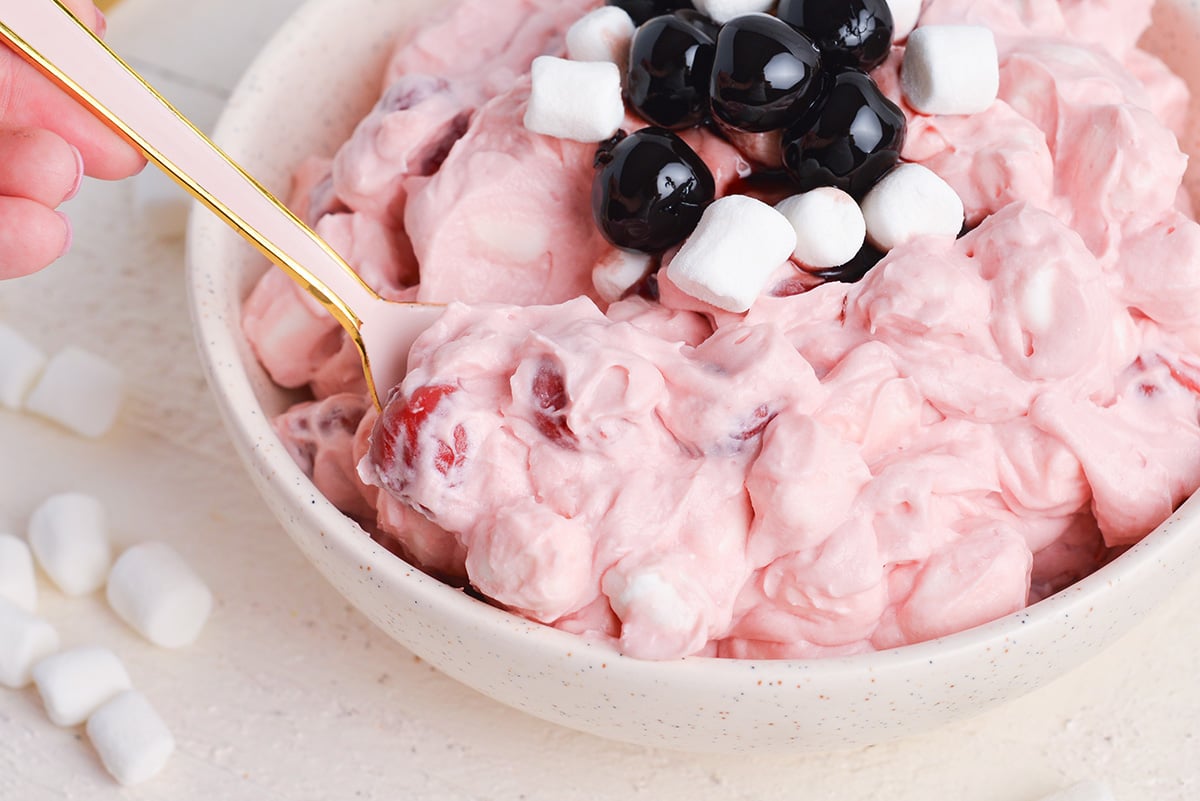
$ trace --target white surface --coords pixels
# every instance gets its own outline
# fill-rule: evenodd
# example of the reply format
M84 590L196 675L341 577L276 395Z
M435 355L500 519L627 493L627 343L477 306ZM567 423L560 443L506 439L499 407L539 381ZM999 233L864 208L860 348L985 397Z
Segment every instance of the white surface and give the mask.
M70 600L42 579L40 613L57 626L67 647L94 642L112 647L176 736L179 749L161 776L136 788L120 790L76 730L58 730L45 717L35 691L0 691L0 800L111 799L382 799L661 799L687 801L796 798L839 799L1029 801L1094 775L1109 785L1118 801L1181 801L1200 797L1200 642L1200 580L1194 579L1115 648L1052 685L985 715L908 741L840 754L766 758L692 756L616 745L537 721L493 703L430 670L352 611L302 558L250 488L203 385L186 321L180 244L143 237L130 218L131 186L88 183L70 210L77 224L76 252L50 272L0 287L0 315L48 352L72 343L105 343L130 382L130 395L116 429L100 441L83 440L38 419L0 411L0 518L18 531L42 497L75 488L101 496L111 511L113 538L121 546L164 535L209 580L218 603L197 645L179 652L157 649L123 626L99 595ZM221 93L231 87L253 49L296 3L289 0L183 2L179 0L128 0L111 16L112 38L135 62Z

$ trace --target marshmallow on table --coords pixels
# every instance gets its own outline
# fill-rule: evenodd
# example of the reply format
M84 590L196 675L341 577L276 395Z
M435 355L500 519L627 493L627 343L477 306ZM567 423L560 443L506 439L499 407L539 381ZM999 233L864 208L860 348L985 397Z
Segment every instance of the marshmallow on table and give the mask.
M744 195L730 195L715 201L705 210L696 229L669 264L667 270L668 278L681 290L716 307L733 312L746 312L762 291L772 273L789 259L796 246L796 232L787 218L769 205Z
M47 357L43 352L12 328L0 324L0 405L16 411L21 408L27 396L39 378L47 362Z
M834 187L823 187L784 199L775 208L789 220L796 232L797 242L793 254L796 260L802 264L817 268L831 268L846 264L861 250L866 234L866 225L861 208L855 199L845 192Z
M1113 801L1113 796L1105 785L1093 780L1088 780L1046 797L1041 801Z
M13 689L25 687L30 683L33 666L57 650L59 646L59 637L55 629L46 621L36 617L7 600L0 598L0 684Z
M721 25L736 17L745 14L761 12L768 12L775 4L775 0L694 0L694 5L696 9Z
M172 648L185 646L195 641L209 616L213 601L211 593L203 581L171 546L160 542L147 542L131 547L118 558L109 576L106 593L110 605L123 620L147 639L160 646Z
M37 602L36 578L31 551L24 541L10 534L0 533L0 598L7 599L24 610L31 613L35 611Z
M65 493L50 497L36 509L30 520L28 538L31 549L39 564L49 577L65 594L73 596L86 595L100 588L105 582L112 560L112 555L104 507L96 498L80 493Z
M533 61L531 70L532 86L524 123L528 130L545 135L588 143L606 141L617 132L625 117L625 108L622 93L620 68L615 63L574 61L541 55Z
M922 9L923 0L887 0L887 4L892 15L893 21L893 43L902 43L915 28Z
M111 429L116 420L123 398L123 378L118 369L98 356L76 347L67 347L50 360L39 380L25 401L25 409L54 421L83 436L94 438L99 437Z
M629 14L622 8L615 6L603 6L583 16L568 29L565 38L567 56L570 60L589 62L612 62L623 66L628 60L630 45L636 26Z
M863 200L861 207L865 219L868 239L881 250L887 251L918 236L929 235L955 237L960 233L965 219L963 203L953 188L935 173L922 165L906 163L893 169L870 190Z
M654 257L641 252L615 249L599 261L593 268L592 277L593 285L601 299L609 303L617 301L646 276L653 266Z
M97 647L81 647L60 652L43 659L32 668L32 676L40 694L50 720L58 726L74 726L82 723L100 707L120 693L131 688L132 682L124 666L115 654L108 649Z
M999 58L994 35L989 28L976 25L927 25L916 28L908 37L901 69L901 84L903 93L910 106L922 114L964 115L982 112L991 106L997 97L999 89Z
M175 748L175 741L168 727L143 694L130 690L118 695L98 709L87 721L86 732L106 769L120 784L128 786L148 780L162 770Z

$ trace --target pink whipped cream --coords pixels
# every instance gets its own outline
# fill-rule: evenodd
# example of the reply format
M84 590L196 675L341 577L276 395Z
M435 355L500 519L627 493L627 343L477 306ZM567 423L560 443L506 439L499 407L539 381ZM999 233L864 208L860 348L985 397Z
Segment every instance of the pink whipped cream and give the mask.
M384 296L451 303L410 355L410 373L378 420L341 329L279 273L268 273L246 302L244 330L275 381L314 393L276 423L282 438L322 491L384 544L427 571L533 620L615 643L630 655L803 658L889 648L956 632L1021 609L1081 578L1157 527L1200 482L1200 231L1180 183L1187 163L1177 143L1189 95L1181 82L1137 45L1153 0L930 0L921 22L986 24L996 33L1001 55L1001 98L986 112L966 117L923 117L903 106L898 87L900 49L874 76L910 118L904 158L933 168L963 197L971 231L957 240L927 237L895 249L859 283L818 285L785 264L773 289L742 316L708 308L660 280L660 297L604 303L592 287L591 270L612 252L590 219L593 147L534 135L521 126L532 58L562 50L562 34L595 0L462 0L397 46L380 103L332 159L313 158L298 171L294 205ZM725 193L748 168L734 148L710 133L688 133Z

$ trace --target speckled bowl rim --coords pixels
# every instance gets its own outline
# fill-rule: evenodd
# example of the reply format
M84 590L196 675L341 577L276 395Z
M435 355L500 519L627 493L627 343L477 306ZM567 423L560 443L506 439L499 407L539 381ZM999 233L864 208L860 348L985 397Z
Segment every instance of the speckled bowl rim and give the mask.
M518 636L522 648L549 661L580 650L603 660L608 671L623 672L642 683L688 681L698 688L724 689L751 670L759 679L794 678L799 671L812 680L843 679L849 674L892 674L947 658L971 655L1047 628L1061 628L1070 617L1084 614L1120 586L1135 585L1149 595L1138 595L1136 604L1148 609L1168 594L1178 580L1165 566L1195 563L1200 546L1200 495L1190 499L1165 523L1120 557L1068 588L1021 611L980 626L923 643L859 655L808 660L749 660L696 657L666 662L645 661L621 655L610 646L521 618L475 599L424 574L377 544L316 491L276 438L242 362L246 348L240 340L240 328L213 314L203 300L221 287L221 268L211 260L211 237L233 237L216 218L202 211L191 215L188 240L188 282L195 329L204 368L230 434L264 494L295 497L299 489L311 531L321 533L322 547L338 549L345 558L371 565L388 582L404 587L407 604L434 609L467 629L494 631L501 637ZM292 34L309 29L338 0L309 0L260 54L230 101L214 137L224 145L236 139L239 120L252 119L256 111L248 85L260 82L290 53ZM1092 654L1065 658L1058 674Z

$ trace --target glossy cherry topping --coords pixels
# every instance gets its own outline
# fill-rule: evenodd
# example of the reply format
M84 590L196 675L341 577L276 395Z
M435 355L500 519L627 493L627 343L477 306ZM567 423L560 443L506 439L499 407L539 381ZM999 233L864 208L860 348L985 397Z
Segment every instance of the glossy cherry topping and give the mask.
M697 124L709 113L708 85L715 51L715 40L702 28L680 13L654 17L638 28L632 40L626 86L626 98L634 110L653 125L669 129L687 128Z
M870 70L882 63L888 57L894 30L893 18L887 0L780 0L777 12L778 17L815 40L822 51L829 65Z

